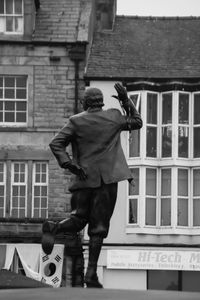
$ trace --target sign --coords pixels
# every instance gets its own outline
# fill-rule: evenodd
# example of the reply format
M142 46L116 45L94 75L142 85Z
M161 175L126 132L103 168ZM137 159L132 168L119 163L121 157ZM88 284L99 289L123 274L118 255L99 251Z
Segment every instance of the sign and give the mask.
M183 250L179 251L173 250L174 251L168 250L156 250L107 250L107 269L141 269L145 270L149 269L160 270L181 270L200 271L200 251L195 251Z

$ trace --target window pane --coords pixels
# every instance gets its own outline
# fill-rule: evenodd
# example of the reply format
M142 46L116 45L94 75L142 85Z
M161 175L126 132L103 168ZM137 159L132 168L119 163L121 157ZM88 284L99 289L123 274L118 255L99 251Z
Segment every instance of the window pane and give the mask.
M15 120L15 116L14 112L5 112L5 122L14 122Z
M5 89L5 98L8 99L14 99L15 97L15 90L13 89Z
M13 14L14 10L13 12L13 0L6 0L6 14Z
M20 122L25 123L26 121L26 113L21 113L17 112L16 115L16 122Z
M148 125L147 130L147 154L145 154L149 157L156 157L157 155L157 128L155 127L149 127Z
M147 96L147 123L152 124L157 124L157 95L155 94L148 93Z
M129 132L129 156L132 157L139 157L140 155L140 130L133 130L133 132L132 130L130 134Z
M21 33L19 32L23 32L23 18L21 17L16 17L14 18L14 22L15 26L14 24L15 32Z
M194 128L194 152L193 154L194 158L199 157L200 157L200 127L196 127L198 128Z
M12 217L13 217L17 218L18 216L18 209L12 209Z
M41 200L41 208L47 208L47 198L46 197L42 197Z
M146 198L146 225L156 225L156 199L154 198Z
M17 76L16 79L16 87L18 88L19 87L26 88L27 77L25 76Z
M15 102L13 101L5 101L5 110L10 111L14 111L15 109Z
M172 122L172 94L163 94L162 97L163 100L162 105L163 103L162 110L162 124L171 124Z
M161 226L164 226L171 225L171 198L162 198L161 201Z
M40 208L40 198L38 197L34 197L34 207L36 208Z
M39 210L38 209L34 209L34 218L39 218Z
M44 183L46 183L46 174L42 174L41 178L41 182Z
M179 96L179 123L186 124L190 123L189 122L189 96L188 94L184 94L180 93Z
M129 199L129 223L137 223L137 199Z
M193 172L193 196L200 196L200 169L194 169Z
M167 127L162 127L162 157L171 157L172 155L172 127L170 126L165 126Z
M18 187L17 186L13 186L13 196L17 196L18 194Z
M178 195L181 196L188 196L188 170L186 169L178 169Z
M139 113L141 113L141 96L138 92L138 94L130 95L129 96L134 103L137 108L138 106L138 101L140 101L139 104L139 108L138 109Z
M42 186L41 189L41 195L43 196L47 196L47 186Z
M150 195L155 196L157 194L156 191L157 187L156 189L157 184L156 183L156 169L148 168L146 170L146 195Z
M14 18L12 17L6 17L6 31L9 32L13 32L13 28Z
M26 89L17 89L16 92L16 98L19 99L26 99Z
M188 157L188 148L189 132L189 128L187 127L179 126L178 139L178 156L181 157Z
M171 195L171 169L162 169L161 172L161 195L164 196Z
M20 207L23 207L24 209L25 205L25 198L24 197L20 197Z
M200 279L200 272L188 271L183 271L182 274L182 291L200 292L200 283L199 285Z
M0 0L0 14L4 14L4 0Z
M12 200L12 206L15 208L19 207L18 206L18 197L13 197Z
M25 218L25 209L20 209L19 214L19 218Z
M178 225L183 226L188 226L188 199L183 199L179 198L178 201Z
M12 76L8 77L5 77L5 87L11 87L12 88L13 87L14 89L15 83L14 77L10 77Z
M178 275L178 271L154 270L148 270L148 289L157 290L178 290L179 282L178 284L179 279Z
M35 186L34 189L34 195L36 196L40 196L40 187L39 186Z
M194 124L200 124L200 94L194 94Z
M133 168L132 167L131 172L134 178L134 182L135 186L134 186L130 184L129 185L129 195L139 195L139 168Z
M0 196L4 196L4 186L2 186L4 185L0 186Z
M41 209L41 218L47 218L47 209Z
M200 226L200 199L193 199L193 226Z
M5 31L5 17L0 17L0 31L1 33Z
M22 14L22 0L15 0L15 14Z
M16 104L16 110L19 111L26 111L27 103L24 101L17 101Z

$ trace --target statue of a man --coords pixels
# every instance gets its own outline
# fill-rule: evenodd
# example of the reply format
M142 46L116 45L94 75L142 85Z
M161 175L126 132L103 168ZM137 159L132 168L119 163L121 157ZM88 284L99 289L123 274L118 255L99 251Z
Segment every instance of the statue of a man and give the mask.
M42 229L43 233L42 242L42 246L45 253L50 254L53 248L56 234L63 232L75 233L81 231L88 223L89 247L89 259L85 279L85 283L87 287L103 288L97 277L97 263L104 239L108 236L110 220L115 206L117 195L118 182L125 180L132 180L132 175L127 164L121 145L120 138L121 131L126 130L136 130L142 128L142 121L140 115L131 101L128 97L126 90L123 86L118 83L114 85L119 96L115 96L121 103L126 113L124 115L117 109L113 109L103 110L103 93L97 88L90 88L86 89L82 103L84 111L70 117L68 122L53 139L49 145L61 168L67 169L75 175L69 189L72 194L71 201L72 211L69 218L57 223L50 221L45 221ZM65 149L71 142L73 158L71 159Z

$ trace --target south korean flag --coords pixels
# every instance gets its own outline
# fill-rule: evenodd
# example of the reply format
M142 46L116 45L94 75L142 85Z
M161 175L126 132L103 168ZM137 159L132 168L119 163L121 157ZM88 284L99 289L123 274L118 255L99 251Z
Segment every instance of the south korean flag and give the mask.
M54 287L60 287L62 278L62 273L64 254L64 245L56 244L53 249L52 253L49 255L45 254L41 247L40 264L40 275L42 276L42 280L41 281Z

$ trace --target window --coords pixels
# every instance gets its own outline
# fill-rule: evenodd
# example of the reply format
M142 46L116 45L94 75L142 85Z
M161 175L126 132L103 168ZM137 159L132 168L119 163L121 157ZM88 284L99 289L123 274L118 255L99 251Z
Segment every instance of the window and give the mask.
M133 183L129 185L129 223L132 224L137 224L138 222L138 206L139 200L138 202L139 194L139 168L132 168L131 171L133 175L134 179L134 181Z
M0 162L0 209L1 217L22 218L48 218L48 165L46 162L24 161L17 162L19 161L9 162L6 163Z
M23 0L1 0L0 3L0 31L1 33L10 34L23 34L24 20L23 4Z
M6 191L5 186L6 188L6 181L5 183L6 178L5 165L3 162L0 162L0 217L4 217L5 215L5 201Z
M21 218L25 218L27 215L27 164L23 162L16 162L12 164L11 175L12 175L11 186L11 205L10 216L12 217Z
M11 126L25 126L27 123L27 114L28 106L27 101L28 97L27 92L27 76L0 76L0 125Z
M48 180L47 182L48 176L47 169L47 165L48 164L39 162L34 164L33 173L33 202L32 209L33 207L32 215L33 217L40 218L40 217L45 218L47 217L47 213L48 205L47 207L48 201L48 193L47 195L48 187Z
M189 271L185 271L157 270L148 270L147 273L147 289L156 290L169 290L184 291L188 291L199 292L200 290L199 282L200 278L200 272Z
M143 121L143 128L139 131L134 131L129 135L128 162L135 179L135 188L129 186L128 193L128 203L127 232L132 232L131 227L138 232L156 233L159 227L159 233L180 233L191 234L191 229L193 234L197 234L200 227L200 188L199 188L200 176L200 92L194 92L172 91L160 93L149 91L139 91L137 92L129 92L132 99L141 99L139 109L141 113Z

